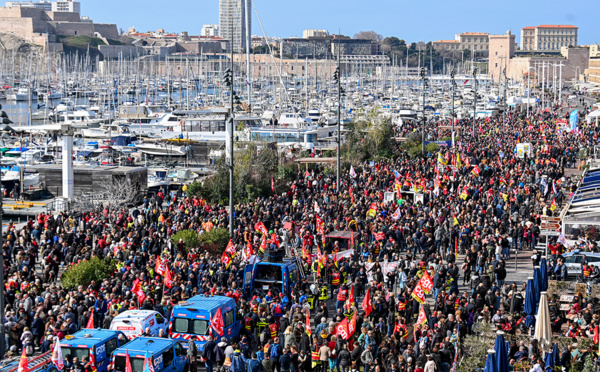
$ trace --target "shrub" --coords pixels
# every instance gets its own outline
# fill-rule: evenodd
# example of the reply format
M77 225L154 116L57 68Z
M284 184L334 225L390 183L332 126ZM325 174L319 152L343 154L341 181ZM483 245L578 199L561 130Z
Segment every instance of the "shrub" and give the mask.
M203 245L203 248L212 253L221 253L226 247L230 239L229 232L226 228L214 228L210 230L212 231L202 233L200 236L200 241Z
M192 230L181 230L171 236L171 238L176 244L180 239L183 241L186 251L188 251L192 248L196 248L199 244L200 240L198 235L196 231Z
M201 182L195 180L190 184L187 187L186 193L187 197L192 198L196 196L197 197L201 197L202 195L202 191L203 187Z
M75 289L80 285L85 286L94 281L99 282L113 275L116 269L117 261L108 258L102 259L94 257L89 260L85 260L66 269L61 276L61 283L64 288L69 289Z

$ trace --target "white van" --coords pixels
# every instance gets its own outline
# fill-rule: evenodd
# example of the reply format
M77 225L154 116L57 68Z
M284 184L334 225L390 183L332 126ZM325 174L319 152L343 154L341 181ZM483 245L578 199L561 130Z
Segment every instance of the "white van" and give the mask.
M110 326L110 330L117 330L122 332L126 335L128 339L133 339L141 335L147 327L151 332L151 336L158 336L160 328L166 333L167 331L167 323L162 315L156 311L148 310L128 310L116 316L112 321Z

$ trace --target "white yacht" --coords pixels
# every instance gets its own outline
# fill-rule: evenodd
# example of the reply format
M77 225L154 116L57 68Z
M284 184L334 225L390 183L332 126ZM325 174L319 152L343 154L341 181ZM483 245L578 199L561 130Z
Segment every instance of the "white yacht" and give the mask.
M37 92L33 90L29 90L28 88L24 87L20 87L15 91L14 89L9 93L6 94L6 99L9 101L28 101L31 96L31 100L37 100Z

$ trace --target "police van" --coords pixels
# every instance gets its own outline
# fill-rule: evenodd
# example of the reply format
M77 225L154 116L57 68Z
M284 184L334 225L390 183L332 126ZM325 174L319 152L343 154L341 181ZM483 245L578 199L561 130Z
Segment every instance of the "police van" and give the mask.
M61 350L64 358L68 356L77 357L80 363L85 356L91 361L95 361L95 369L99 372L106 372L109 364L110 358L112 352L130 342L123 332L110 330L92 329L84 329L72 335L67 335L64 339L60 341Z
M187 357L187 352L181 344L177 341L165 338L143 337L137 337L126 345L115 350L112 355L112 361L115 372L126 372L127 357L128 357L132 372L142 372L151 370L146 365L147 361L152 363L154 372L168 371L171 372L187 372L189 369L189 363Z
M293 289L304 276L304 273L295 260L282 260L282 262L269 262L263 261L246 265L244 273L243 282L244 294L245 298L251 298L256 292L262 297L269 292L271 292L271 297L276 297L281 293L290 298Z
M167 322L163 316L159 312L150 310L128 310L116 316L111 323L109 329L114 330L121 331L130 339L140 336L149 327L152 336L158 336L160 328L164 330L166 335L167 327Z
M241 319L238 319L237 308L234 298L222 296L211 296L197 295L185 301L180 302L172 309L169 325L169 334L172 339L186 342L197 336L196 344L201 352L202 351L209 335L217 335L216 331L209 326L212 319L220 307L224 325L223 335L218 338L224 337L229 341L237 338L240 332L242 324ZM183 345L187 348L187 344Z

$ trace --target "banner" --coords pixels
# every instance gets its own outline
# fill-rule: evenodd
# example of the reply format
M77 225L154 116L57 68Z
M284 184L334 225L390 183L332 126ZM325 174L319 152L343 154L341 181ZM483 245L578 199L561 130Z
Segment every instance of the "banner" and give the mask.
M258 231L264 235L264 236L268 236L268 231L265 226L263 222L261 221L255 224L255 230Z
M577 130L578 118L578 109L574 109L570 114L569 121L570 130L572 131Z
M423 307L421 304L419 314L417 319L416 324L421 325L427 322L427 318Z
M423 304L425 301L425 294L419 283L418 282L410 296L412 297L421 304Z
M427 271L424 271L424 273L422 277L419 282L420 287L421 287L426 294L429 294L433 288L434 285L432 280Z
M388 262L386 263L380 263L380 266L385 279L386 276L387 278L387 274L397 269L398 262ZM375 263L366 263L365 266L366 269L369 282L373 282L373 277L371 269L373 268L374 264ZM339 258L339 253L338 256Z
M344 317L344 320L337 325L336 325L332 334L342 338L346 340L350 337L348 326L348 319Z

